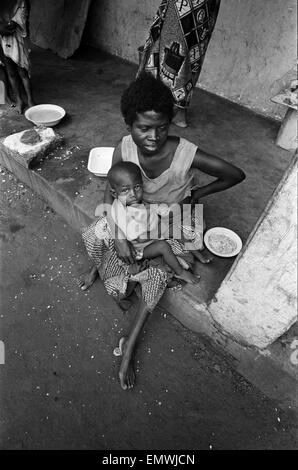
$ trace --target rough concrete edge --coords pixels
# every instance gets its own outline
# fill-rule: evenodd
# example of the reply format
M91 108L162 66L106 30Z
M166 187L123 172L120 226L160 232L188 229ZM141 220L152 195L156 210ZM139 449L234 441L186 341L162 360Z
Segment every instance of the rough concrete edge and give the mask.
M297 382L290 372L282 368L280 363L252 348L243 346L225 335L214 322L206 304L200 304L189 296L185 300L182 291L179 295L179 303L177 297L169 292L161 302L160 307L170 313L183 325L195 333L204 336L230 357L230 361L235 370L247 379L267 396L279 402L279 406L284 408L297 407ZM88 224L93 219L86 213L67 196L52 185L36 172L26 168L14 159L8 158L0 146L0 163L51 205L54 210L65 219L68 224L76 231L81 231L82 226ZM182 301L183 308L177 308Z
M66 220L66 221L75 231L81 231L82 227L89 224L92 220L88 214L64 193L58 189L35 171L27 168L19 163L17 159L15 159L13 154L8 155L0 144L0 164L12 173L19 179L27 185L41 197L48 202L53 209Z
M41 160L43 158L49 153L59 146L63 141L63 137L59 134L55 133L55 138L49 143L47 147L38 152L35 156L30 158L30 152L28 159L27 154L23 155L20 154L16 151L10 149L4 145L5 138L0 139L0 151L8 154L10 158L15 159L18 163L26 168L31 169L38 164ZM42 128L45 126L35 126L31 129Z

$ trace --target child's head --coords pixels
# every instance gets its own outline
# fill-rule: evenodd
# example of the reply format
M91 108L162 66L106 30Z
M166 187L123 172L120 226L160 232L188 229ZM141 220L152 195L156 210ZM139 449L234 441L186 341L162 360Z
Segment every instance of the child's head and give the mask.
M142 73L136 80L132 82L124 92L121 99L121 110L125 121L135 143L141 150L145 154L152 155L156 154L167 140L169 126L173 116L174 110L174 100L170 89L159 79L154 78L152 74L148 73Z
M133 204L142 202L143 192L143 187L142 176L140 168L134 163L130 162L121 161L112 166L108 173L107 177L111 188L111 192L114 197L120 200L121 203L125 206L129 206Z

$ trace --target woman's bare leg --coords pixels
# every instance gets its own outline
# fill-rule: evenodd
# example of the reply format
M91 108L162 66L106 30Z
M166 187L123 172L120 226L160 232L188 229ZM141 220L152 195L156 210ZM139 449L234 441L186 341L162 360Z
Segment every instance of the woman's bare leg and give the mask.
M187 112L186 108L176 107L176 111L174 116L172 120L172 123L179 127L186 128L184 127L188 127L187 118Z
M129 334L124 343L123 348L123 353L122 360L120 368L119 373L120 384L123 390L134 387L135 375L132 362L133 362L133 355L135 350L136 342L143 327L147 319L150 312L144 301L141 299Z
M88 272L81 275L77 282L78 282L78 286L83 290L87 290L94 282L98 276L98 271L96 267L94 266L92 266L92 267Z

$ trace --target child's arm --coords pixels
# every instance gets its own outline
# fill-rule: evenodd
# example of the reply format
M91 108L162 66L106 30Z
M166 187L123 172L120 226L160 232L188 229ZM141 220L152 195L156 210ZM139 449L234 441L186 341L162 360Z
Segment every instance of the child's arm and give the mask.
M207 153L199 149L198 148L192 164L192 168L195 168L211 176L217 177L216 180L194 191L192 195L192 201L194 203L203 197L213 193L225 190L239 183L245 179L245 174L242 170L220 158Z

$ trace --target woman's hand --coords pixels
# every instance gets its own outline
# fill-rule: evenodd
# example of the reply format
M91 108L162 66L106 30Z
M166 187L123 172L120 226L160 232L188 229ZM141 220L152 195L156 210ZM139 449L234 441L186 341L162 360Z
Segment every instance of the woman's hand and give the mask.
M120 239L115 239L114 242L115 244L115 248L118 258L122 261L127 264L133 264L135 261L135 257L136 255L135 250L131 243L124 239L118 240Z

